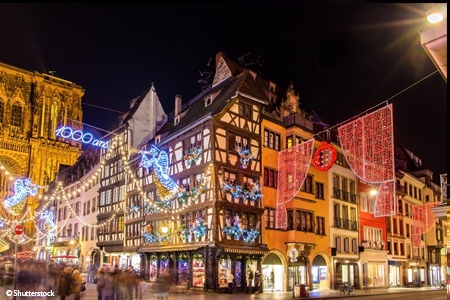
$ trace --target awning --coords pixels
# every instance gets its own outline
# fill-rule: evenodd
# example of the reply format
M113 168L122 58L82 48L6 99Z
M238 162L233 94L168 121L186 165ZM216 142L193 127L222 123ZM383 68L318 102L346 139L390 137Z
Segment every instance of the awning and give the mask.
M52 259L60 259L58 258L65 259L74 259L78 258L77 256L73 255L59 255L55 256L51 256Z
M155 252L175 252L192 251L207 246L207 244L199 244L191 245L187 244L175 245L171 244L173 245L144 245L138 248L137 251L138 253Z
M233 253L246 254L261 255L265 255L270 252L269 251L267 248L253 247L252 248L246 247L234 247L224 246L223 248L225 252Z
M282 263L280 259L276 254L272 253L269 253L264 259L262 263L264 265L282 265Z

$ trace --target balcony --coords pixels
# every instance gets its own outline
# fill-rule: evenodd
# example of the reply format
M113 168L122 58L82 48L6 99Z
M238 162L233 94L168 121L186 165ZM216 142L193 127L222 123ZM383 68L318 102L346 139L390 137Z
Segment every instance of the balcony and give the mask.
M297 113L293 113L283 118L284 122L287 127L295 126L303 129L309 132L313 132L313 122L308 119L304 118L306 117L301 114Z

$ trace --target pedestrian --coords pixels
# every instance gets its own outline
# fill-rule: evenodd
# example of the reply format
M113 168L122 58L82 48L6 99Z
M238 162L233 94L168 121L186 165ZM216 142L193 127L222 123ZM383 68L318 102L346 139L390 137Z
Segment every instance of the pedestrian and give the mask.
M140 284L139 283L139 279L133 267L129 266L126 270L125 274L126 276L126 286L127 290L126 294L128 300L133 300L133 289L135 292L136 298L138 297L138 293L136 285Z
M254 278L254 286L255 294L259 294L259 288L261 277L261 275L258 270L256 270Z
M228 271L227 275L228 291L229 294L232 294L233 290L234 279L234 275L230 272L232 271Z
M92 283L96 274L96 269L97 269L94 263L92 262L88 265L87 270L88 274L87 281L88 283Z
M72 295L70 293L71 289L70 288L72 281L72 275L73 269L70 267L65 267L60 273L60 275L58 289L57 295L61 296L60 297L60 300L65 300L67 296L68 296Z
M72 274L72 280L70 288L70 294L74 294L75 295L73 299L74 300L80 300L81 286L83 283L83 279L81 275L79 270L74 270Z
M254 276L252 270L250 270L248 276L248 280L247 285L248 289L248 293L253 293L253 284Z

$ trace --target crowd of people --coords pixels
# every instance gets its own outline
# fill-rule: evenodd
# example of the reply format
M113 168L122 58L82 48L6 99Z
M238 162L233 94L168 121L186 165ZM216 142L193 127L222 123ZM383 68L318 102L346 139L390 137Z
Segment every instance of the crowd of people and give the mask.
M14 289L15 275L17 279L15 289L25 292L30 291L44 291L48 292L53 291L56 295L54 299L67 300L78 300L82 298L81 294L86 288L83 278L77 266L68 266L63 263L35 261L27 261L27 264L18 264L18 273L16 275L13 265L0 267L0 285L10 290ZM125 300L142 299L141 290L139 289L140 283L140 276L135 271L132 266L120 270L117 265L113 268L105 266L97 268L93 263L87 269L87 283L95 284L98 294L98 300Z
M106 267L99 267L93 281L96 285L98 293L98 300L129 300L141 298L139 286L140 278L131 265L125 269L120 269L115 264L114 268Z

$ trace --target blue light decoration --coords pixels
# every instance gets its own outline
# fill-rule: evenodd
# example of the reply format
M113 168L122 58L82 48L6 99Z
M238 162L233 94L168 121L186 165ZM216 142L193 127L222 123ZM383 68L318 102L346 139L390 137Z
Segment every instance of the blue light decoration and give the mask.
M259 231L256 229L252 229L248 230L244 230L243 236L244 242L248 242L251 243L255 241L259 235Z
M105 149L109 147L109 141L104 141L96 139L94 139L93 135L89 133L84 133L80 130L74 130L68 126L64 126L56 130L56 136L60 136L64 138L69 138L75 141L81 141L82 143L89 144L100 147L105 148Z
M207 230L207 226L204 223L204 222L203 218L200 218L196 219L192 227L192 231L197 239L202 237L206 234Z
M15 180L14 185L14 189L15 193L10 197L3 200L3 205L6 210L13 215L16 216L20 214L25 206L26 203L25 198L29 195L33 196L37 195L38 191L37 185L33 184L29 178L21 179L20 178Z
M135 215L139 212L140 208L140 206L136 204L135 204L131 206L127 206L126 208L126 212L128 215L131 214Z
M187 203L187 199L191 197L191 200L195 200L195 198L205 193L207 189L207 185L205 182L201 184L192 188L186 188L183 184L178 187L178 192L176 197L178 201L178 203L182 205L183 204Z
M254 157L248 149L243 149L237 148L236 151L238 151L240 158L242 167L245 168L247 168L251 161L254 160Z
M229 236L234 236L236 240L237 239L240 239L243 235L243 230L242 225L240 221L240 217L238 215L234 215L236 216L232 219L231 218L227 218L226 223L227 225L223 230L224 233Z
M196 163L196 161L200 158L202 153L202 149L198 146L195 146L190 149L186 151L183 159L184 159L186 167L189 167Z
M155 178L156 192L157 196L161 201L165 201L173 199L177 195L178 189L178 185L174 181L168 174L168 169L169 161L168 156L166 152L160 150L153 145L151 146L150 152L151 158L148 157L146 151L141 151L142 158L141 159L141 163L144 168L148 168L152 167Z
M223 233L230 237L233 236L235 240L239 240L243 237L243 241L248 243L252 243L256 240L259 235L259 232L257 228L259 227L259 222L256 226L256 228L248 229L246 229L242 228L242 226L240 218L237 214L233 219L229 218L228 217L226 221L226 225L223 229Z
M57 228L57 226L54 221L54 216L53 212L46 210L48 211L46 211L40 215L40 219L43 220L44 220L44 224L45 228L47 231L51 231Z
M162 233L158 233L158 232L153 230L153 228L150 224L145 227L143 232L143 236L147 243L148 242L161 242L170 241L171 235L170 229L166 234Z
M178 233L178 237L179 236L184 240L182 241L187 241L188 239L188 237L191 233L191 229L190 227L183 224L179 227Z
M259 183L255 182L256 183L250 183L246 182L243 187L239 185L228 183L229 182L224 182L222 187L226 193L230 194L235 198L242 198L243 200L247 199L254 202L262 198L262 193L261 195Z

